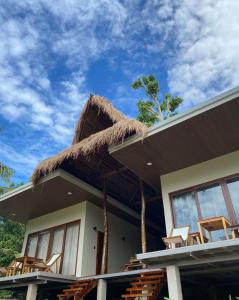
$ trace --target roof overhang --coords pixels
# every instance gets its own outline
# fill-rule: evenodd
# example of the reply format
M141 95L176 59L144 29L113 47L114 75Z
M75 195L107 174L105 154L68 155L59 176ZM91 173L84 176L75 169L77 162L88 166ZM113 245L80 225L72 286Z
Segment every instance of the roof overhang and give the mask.
M162 122L159 126L151 128L144 138L136 136L130 137L121 144L110 148L110 154L122 164L127 167L149 184L153 186L158 187L160 183L159 176L212 159L219 156L235 151L239 149L239 86L210 100L202 105L198 106L187 112L175 116ZM150 166L146 165L149 161L152 165Z
M29 220L67 207L81 202L88 201L98 206L102 206L103 193L99 190L61 169L59 169L45 177L35 186L30 183L19 187L5 194L0 197L0 215L18 222L25 223ZM109 196L107 198L109 211L130 222L138 225L140 221L140 216L137 212ZM155 230L161 230L158 226L147 220L148 225Z

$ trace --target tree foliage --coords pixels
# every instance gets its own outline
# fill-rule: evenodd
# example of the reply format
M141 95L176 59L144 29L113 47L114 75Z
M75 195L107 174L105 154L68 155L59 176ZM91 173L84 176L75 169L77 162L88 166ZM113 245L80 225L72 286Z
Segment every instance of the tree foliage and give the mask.
M172 96L169 92L164 95L162 100L159 99L160 89L159 81L157 79L153 74L148 76L142 76L132 83L131 87L136 90L139 89L143 89L148 100L139 100L137 104L138 108L138 114L137 119L145 124L149 127L153 125L157 122L168 118L175 114L178 107L183 101L182 97L176 96Z
M0 216L0 266L5 266L9 265L11 261L15 258L18 253L20 253L22 247L24 232L25 230L24 225L18 223L7 219ZM10 181L13 174L13 170L7 167L7 166L0 162L0 182L5 183L4 185L0 184L0 194L7 192L17 187L23 183L21 183L16 185Z
M1 181L6 182L4 183L9 183L11 178L13 174L13 170L1 162L0 163L0 177Z
M5 266L9 265L12 260L15 259L16 255L20 253L21 251L23 240L25 230L25 226L21 224L2 217L0 217L0 266ZM10 182L9 186L0 187L0 194L3 193L7 192L23 184L21 183L16 185Z

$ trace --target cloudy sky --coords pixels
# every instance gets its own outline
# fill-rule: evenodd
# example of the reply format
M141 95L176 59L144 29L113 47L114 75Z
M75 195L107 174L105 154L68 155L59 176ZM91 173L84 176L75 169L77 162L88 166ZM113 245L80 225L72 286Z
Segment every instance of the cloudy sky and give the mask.
M33 169L39 161L60 151L71 143L74 126L81 110L90 93L100 94L111 100L115 106L129 116L134 117L136 113L136 104L139 94L130 88L130 83L140 75L153 73L159 78L163 92L169 91L184 98L183 110L193 106L221 92L239 84L239 0L197 0L193 1L153 0L144 1L136 0L125 1L109 0L20 0L0 0L0 126L3 130L0 136L0 160L7 164L15 170L14 181L27 181Z

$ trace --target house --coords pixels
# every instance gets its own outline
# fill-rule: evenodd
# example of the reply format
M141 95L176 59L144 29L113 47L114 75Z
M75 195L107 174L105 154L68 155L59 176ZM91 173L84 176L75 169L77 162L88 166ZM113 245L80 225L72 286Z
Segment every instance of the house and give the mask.
M179 248L165 249L161 237L168 235L173 227L190 225L192 232L198 232L198 221L216 217L225 217L229 225L236 225L239 220L239 88L235 88L214 98L191 110L173 117L152 128L148 129L138 121L129 119L119 112L104 98L92 95L86 104L76 128L72 144L69 148L39 164L32 177L32 182L4 195L0 199L0 215L26 224L26 232L22 250L22 256L26 255L45 259L55 252L62 253L59 269L53 273L41 272L28 273L0 278L0 288L11 289L28 289L27 299L35 300L38 288L38 298L48 290L59 290L78 279L92 278L98 282L97 299L106 299L108 284L108 299L121 299L121 291L112 297L112 285L115 291L118 285L126 287L134 277L143 272L166 269L169 295L172 300L191 299L196 287L199 292L193 297L200 300L206 289L209 299L217 299L229 289L239 293L236 285L238 281L239 239L232 239L230 230L212 232L212 242L194 244ZM142 230L141 206L142 196L146 199L147 250L142 252L141 245ZM122 268L136 253L139 260L148 265L146 269L122 272ZM106 234L104 222L108 221L109 240L105 270L102 273L102 259L105 249ZM105 218L104 199L107 203L108 219Z

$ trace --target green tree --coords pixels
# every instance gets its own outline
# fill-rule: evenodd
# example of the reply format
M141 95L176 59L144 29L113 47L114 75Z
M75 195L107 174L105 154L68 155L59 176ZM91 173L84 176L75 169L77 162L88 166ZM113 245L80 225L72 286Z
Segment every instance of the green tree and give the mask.
M24 225L18 223L7 219L0 216L0 266L7 266L15 258L18 253L20 253L23 241L24 232L25 230ZM13 175L13 170L4 164L5 163L0 162L0 194L7 192L23 184L15 184L10 181ZM0 130L1 132L1 127Z
M144 101L145 100L139 100L137 104L138 108L138 114L137 119L145 124L149 127L153 125L157 122L168 118L175 114L178 107L183 101L182 97L176 96L172 96L169 92L164 95L161 101L159 97L160 91L160 87L159 82L153 74L148 76L142 76L132 83L131 87L136 90L139 89L143 89L148 99Z
M2 217L0 217L0 266L5 266L9 265L11 261L15 259L16 255L20 253L22 246L25 229L25 226L21 224ZM8 186L0 187L0 194L4 193L17 187L21 185L22 185L22 183L18 184L9 183L9 185Z

